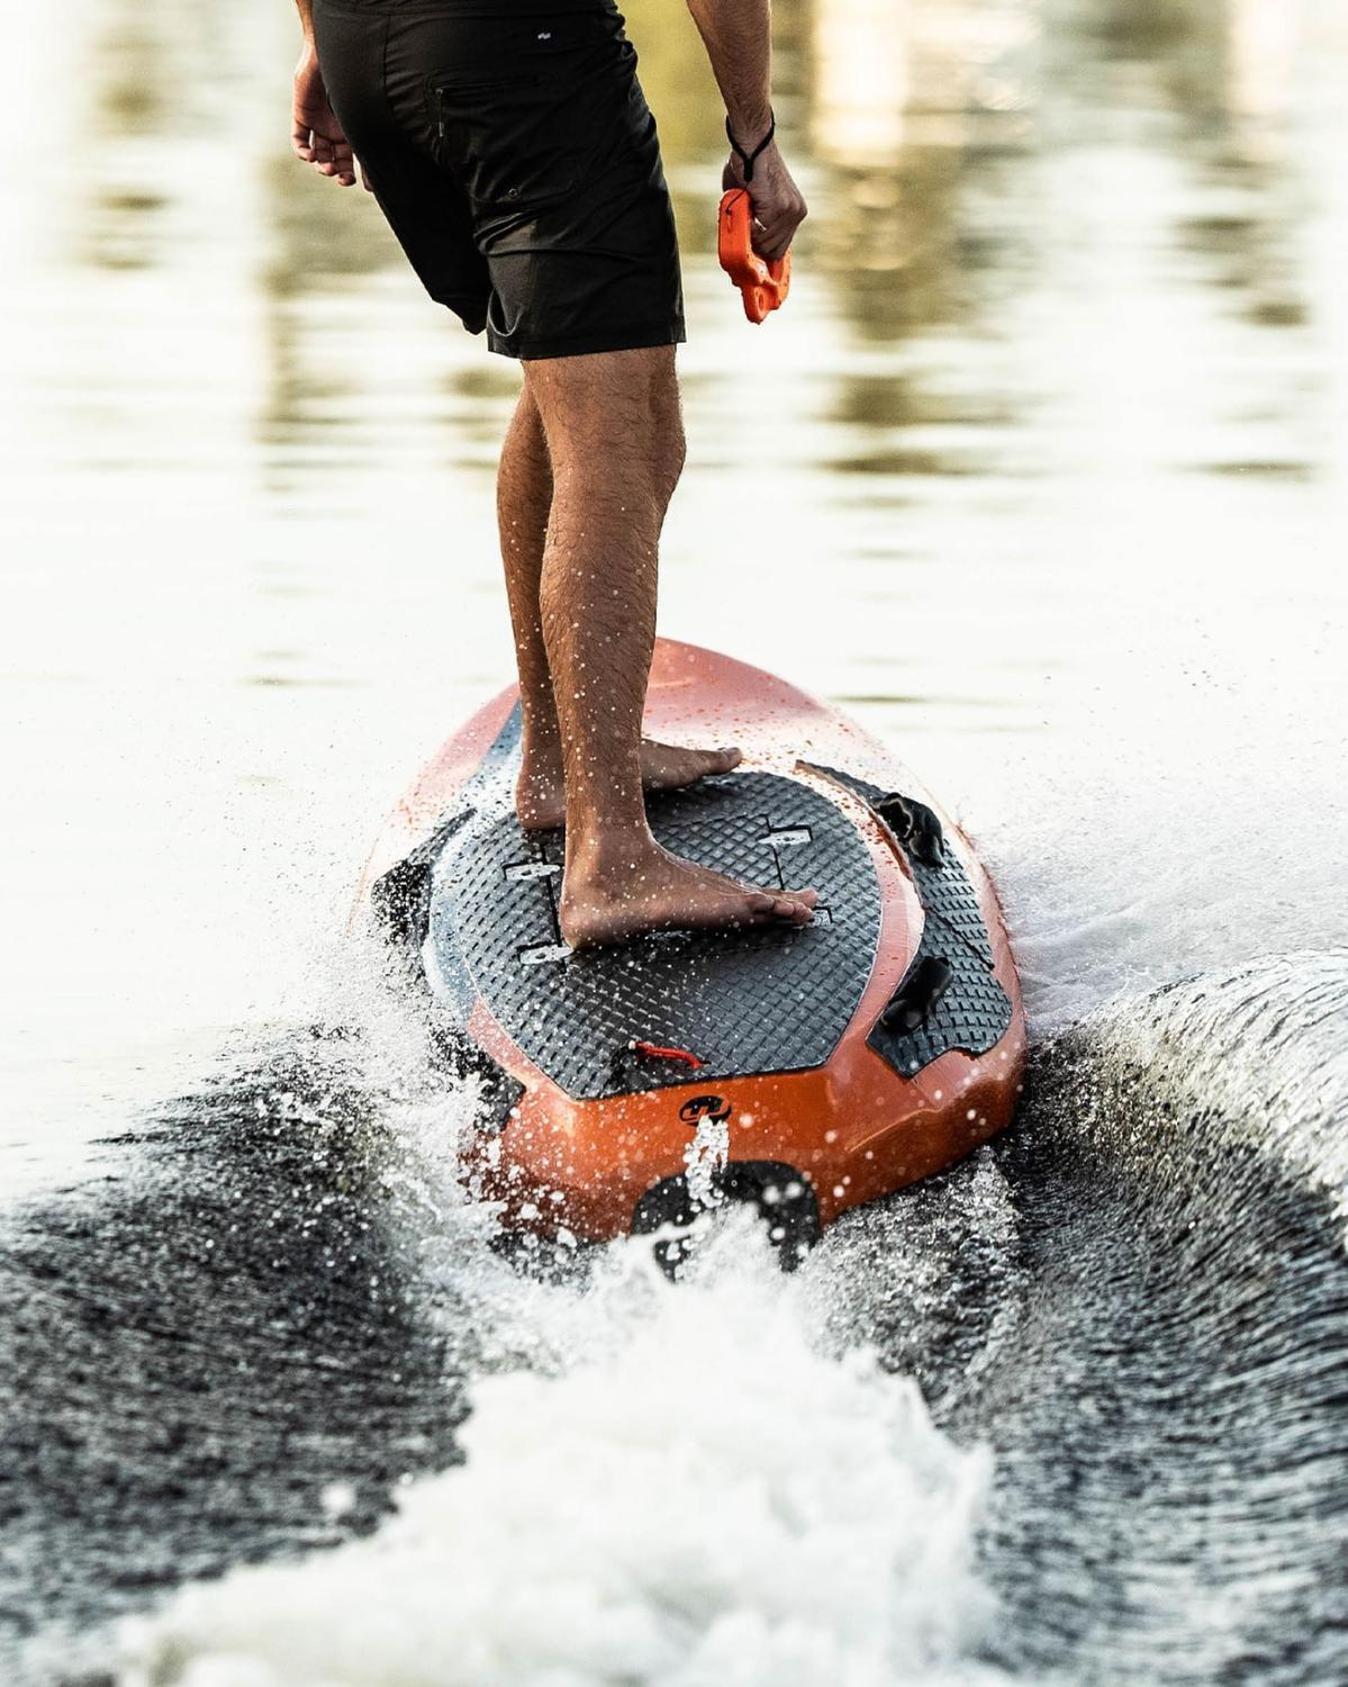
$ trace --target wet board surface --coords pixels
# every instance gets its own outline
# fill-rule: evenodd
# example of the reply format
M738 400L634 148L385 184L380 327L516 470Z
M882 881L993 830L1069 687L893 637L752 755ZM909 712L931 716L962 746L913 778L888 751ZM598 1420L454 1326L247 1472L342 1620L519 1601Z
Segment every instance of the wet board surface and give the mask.
M978 894L960 858L947 843L930 855L901 844L925 913L922 935L904 982L932 959L948 970L948 979L938 999L931 1004L918 1025L908 1026L881 1018L870 1032L868 1044L902 1075L914 1075L952 1048L976 1055L992 1050L1012 1023L1011 1001L994 974L994 956ZM884 789L833 767L813 769L845 787L876 811L890 796Z
M881 921L880 892L871 856L848 815L824 794L798 780L766 772L735 773L703 781L688 790L651 795L647 807L656 837L676 854L750 882L779 887L814 886L821 898L815 922L805 929L767 928L739 933L663 933L619 947L570 954L561 943L557 917L563 847L561 831L526 835L498 791L508 789L509 761L497 760L473 796L484 798L447 837L434 869L424 960L445 998L466 1006L476 994L520 1049L570 1096L590 1099L688 1081L693 1073L685 1063L632 1056L633 1041L687 1050L701 1060L697 1080L812 1068L828 1060L852 1017L872 971Z

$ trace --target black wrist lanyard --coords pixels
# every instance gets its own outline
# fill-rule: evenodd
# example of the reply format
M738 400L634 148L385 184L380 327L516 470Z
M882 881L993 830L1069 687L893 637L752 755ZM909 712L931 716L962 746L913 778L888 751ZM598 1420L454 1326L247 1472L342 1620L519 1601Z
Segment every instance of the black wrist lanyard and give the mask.
M739 144L734 134L727 115L725 126L732 151L739 157L742 163L744 182L752 181L754 161L772 141L775 133L775 114L770 106L770 125L766 135L752 151L746 152Z

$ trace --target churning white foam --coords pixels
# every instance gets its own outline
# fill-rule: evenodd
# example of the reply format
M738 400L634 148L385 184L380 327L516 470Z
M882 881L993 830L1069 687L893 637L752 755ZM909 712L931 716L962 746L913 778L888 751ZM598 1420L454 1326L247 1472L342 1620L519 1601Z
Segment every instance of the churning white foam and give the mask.
M842 1687L992 1679L972 1658L992 1606L972 1567L973 1534L989 1471L984 1451L959 1449L934 1428L914 1384L882 1373L868 1352L827 1353L810 1321L809 1299L779 1274L747 1227L732 1219L692 1282L672 1287L655 1273L646 1246L617 1246L588 1291L567 1291L566 1368L480 1376L472 1390L474 1411L462 1434L467 1465L402 1487L397 1516L374 1537L295 1563L235 1570L221 1581L182 1589L156 1616L126 1625L120 1634L120 1687L593 1687L607 1683L710 1687L832 1683ZM538 1312L558 1313L560 1290L539 1288Z

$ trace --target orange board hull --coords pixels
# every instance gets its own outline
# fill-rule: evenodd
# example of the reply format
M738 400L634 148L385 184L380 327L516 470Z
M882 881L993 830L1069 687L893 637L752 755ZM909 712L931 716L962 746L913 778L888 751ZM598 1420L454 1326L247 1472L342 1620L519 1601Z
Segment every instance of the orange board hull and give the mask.
M647 731L674 742L740 745L744 770L786 777L839 810L869 858L879 905L869 969L846 1024L827 1057L801 1069L707 1075L671 1055L649 1088L637 1079L619 1094L576 1095L529 1054L480 993L461 1012L466 1036L510 1081L510 1113L478 1142L478 1175L509 1225L601 1241L629 1232L648 1192L686 1176L697 1129L710 1118L721 1128L720 1151L731 1163L794 1170L810 1196L817 1230L851 1207L886 1194L954 1163L1011 1121L1021 1084L1027 1038L1018 977L993 887L967 840L885 747L850 721L774 676L697 647L661 639L657 647L647 707ZM922 870L864 792L900 792L939 820L946 875L962 875L968 920L982 915L978 943L989 979L973 983L1002 1004L995 1038L985 1029L978 1048L945 1047L928 1059L877 1052L877 1027L905 988L911 991L925 929L928 951L963 943L961 967L969 973L968 946L924 906ZM361 906L451 814L510 720L518 698L513 687L492 700L446 743L399 804L365 869ZM898 1045L906 1049L901 1027L925 1010L922 1000L903 1006ZM958 1003L947 997L942 1013L960 1037Z

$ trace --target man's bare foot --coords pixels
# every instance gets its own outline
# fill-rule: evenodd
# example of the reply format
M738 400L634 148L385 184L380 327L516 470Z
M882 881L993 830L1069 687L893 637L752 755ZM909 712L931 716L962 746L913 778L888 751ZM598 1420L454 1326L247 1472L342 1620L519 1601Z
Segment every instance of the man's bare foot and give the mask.
M563 885L558 918L564 941L573 949L622 943L644 933L659 930L740 929L774 924L797 927L810 923L818 899L815 890L781 891L754 887L676 857L649 839L625 853L618 851L600 868L569 867Z
M647 791L683 788L708 775L728 772L740 763L743 754L735 747L700 749L666 745L652 740L643 740L641 750L642 784ZM545 756L526 756L516 787L516 810L524 830L542 830L562 826L565 817L564 786L560 760Z

